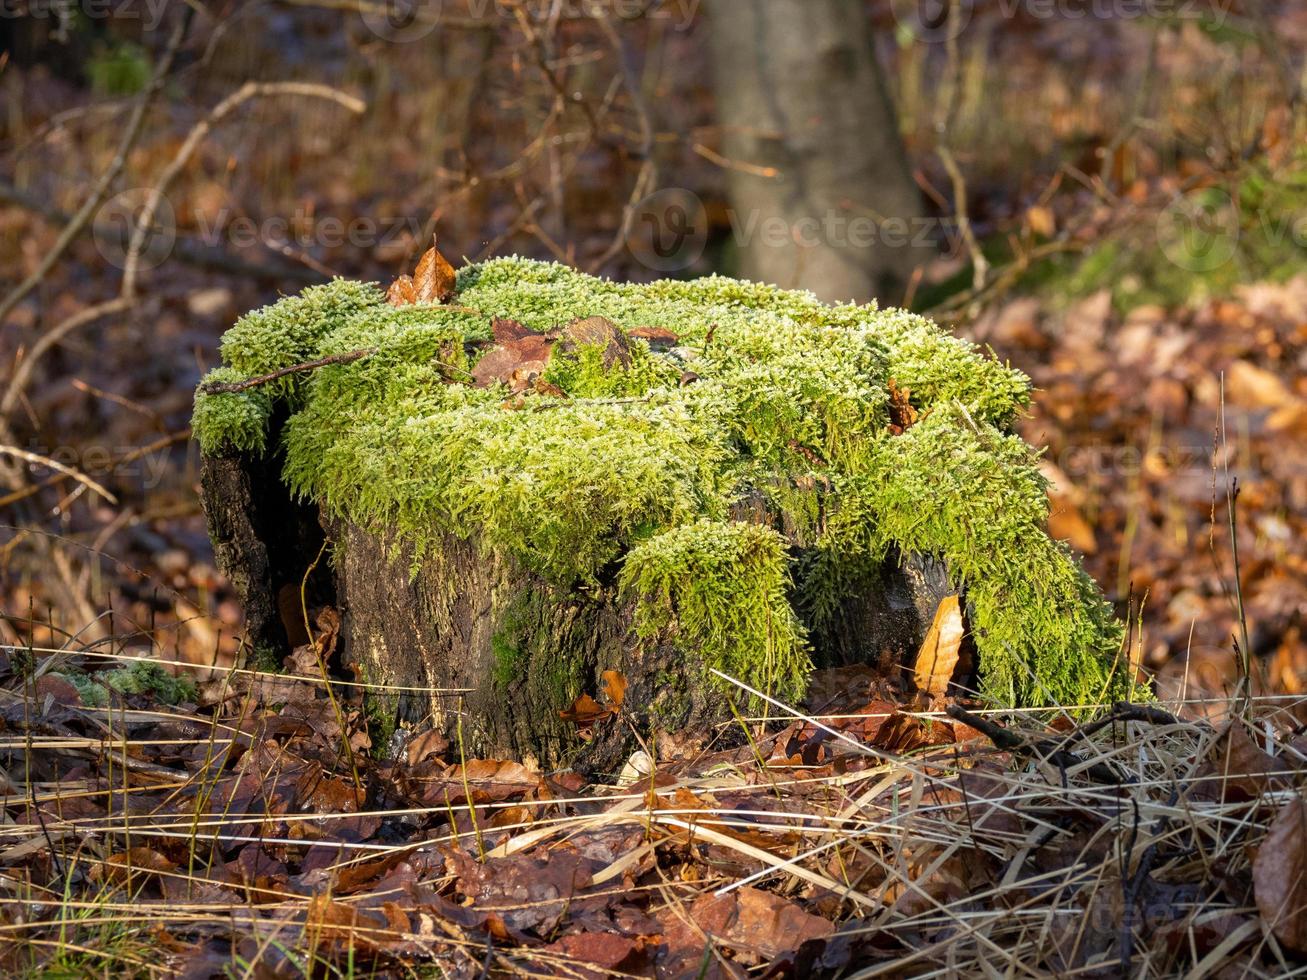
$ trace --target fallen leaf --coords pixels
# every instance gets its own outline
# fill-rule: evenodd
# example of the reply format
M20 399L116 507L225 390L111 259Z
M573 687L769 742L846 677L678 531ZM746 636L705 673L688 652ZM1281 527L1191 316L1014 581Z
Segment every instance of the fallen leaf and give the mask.
M607 370L617 366L628 367L631 362L629 342L624 332L611 321L601 316L574 319L564 327L559 336L560 348L563 353L571 353L581 347L603 347L603 367Z
M456 293L456 272L434 244L422 257L415 271L413 279L416 301L426 303L447 303Z
M424 761L431 756L439 755L449 748L450 742L441 732L435 729L431 729L411 738L406 747L406 758L409 765L416 765Z
M672 917L667 927L666 940L669 947L697 949L702 959L704 933L713 941L734 949L740 962L752 965L767 962L782 954L792 952L807 941L828 939L834 932L834 925L829 920L806 912L795 903L772 893L749 887L743 887L724 895L705 894L696 900L688 911Z
M397 306L411 305L417 302L413 278L407 275L400 275L387 290L387 302L392 306Z
M543 949L561 954L569 960L577 960L598 966L607 971L618 971L642 949L641 944L630 938L607 932L581 932L566 935Z
M944 696L959 660L964 631L963 619L958 595L951 595L944 598L939 605L932 623L917 655L915 670L915 682L918 689L936 697Z
M1280 767L1276 760L1261 749L1238 720L1232 720L1211 746L1204 761L1196 773L1194 799L1228 802L1256 799L1270 787L1273 775Z
M888 382L888 402L887 406L890 418L889 430L896 435L900 435L918 421L918 413L911 404L910 399L911 393L910 389L900 389L892 377Z
M652 350L666 350L675 347L679 344L679 335L667 328L655 326L641 326L632 329L627 332L630 337L644 340Z
M611 710L599 704L594 698L587 694L582 694L575 700L571 706L558 712L560 719L570 722L581 728L588 728L609 717L613 714Z
M1253 864L1253 878L1256 903L1262 919L1272 930L1281 943L1299 952L1307 952L1307 800L1300 796L1286 804L1279 811L1258 851Z
M101 880L115 884L125 884L134 877L138 879L143 875L163 875L177 870L177 864L156 850L147 847L137 846L114 854L107 858L104 864L98 867L96 877Z
M622 706L627 686L627 681L624 675L618 671L612 670L604 670L601 675L601 692L608 705L615 710Z

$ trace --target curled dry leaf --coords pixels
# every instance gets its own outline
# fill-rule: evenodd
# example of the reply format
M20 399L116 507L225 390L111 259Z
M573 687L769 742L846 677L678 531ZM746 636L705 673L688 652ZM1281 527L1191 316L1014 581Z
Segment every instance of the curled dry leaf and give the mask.
M387 300L390 306L397 306L411 305L417 302L414 282L411 276L401 275L391 285L387 291Z
M900 390L895 380L891 378L888 382L888 402L887 406L890 418L889 428L893 434L900 435L908 428L915 424L918 419L918 413L910 403L911 390L906 388Z
M1253 877L1256 902L1260 915L1282 944L1300 953L1307 952L1307 799L1300 796L1282 807L1257 853L1253 866Z
M917 656L915 668L915 682L918 689L936 697L944 696L959 661L964 627L958 595L950 595L942 600Z

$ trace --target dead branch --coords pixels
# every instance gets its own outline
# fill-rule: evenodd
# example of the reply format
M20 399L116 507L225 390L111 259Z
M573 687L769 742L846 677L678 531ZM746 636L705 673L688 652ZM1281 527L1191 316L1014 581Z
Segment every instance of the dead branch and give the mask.
M998 748L1016 753L1034 755L1063 769L1080 768L1094 781L1111 785L1120 785L1134 781L1132 777L1124 776L1105 763L1087 763L1083 759L1073 753L1060 749L1051 740L1026 738L1016 734L991 721L967 711L957 705L949 705L946 710L949 716L983 733Z
M168 189L190 160L204 139L214 127L240 106L251 99L284 96L316 98L335 102L356 115L362 114L367 105L361 100L329 86L314 83L286 82L257 83L248 82L223 100L203 119L192 128L171 162L151 189L150 196L136 224L125 261L121 295L129 300L134 297L140 256L161 202Z
M118 500L114 495L99 483L83 473L56 460L9 445L0 445L0 453L9 455L27 462L43 466L57 471L71 478L96 493L111 504L117 504Z

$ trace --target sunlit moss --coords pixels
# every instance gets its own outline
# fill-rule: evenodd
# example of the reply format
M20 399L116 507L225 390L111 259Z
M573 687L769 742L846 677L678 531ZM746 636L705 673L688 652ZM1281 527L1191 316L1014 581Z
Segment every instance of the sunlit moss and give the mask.
M208 394L203 387L209 384L238 383L248 376L233 367L219 367L205 376L195 394L192 424L193 431L204 452L213 454L229 448L246 453L261 454L266 447L268 425L273 405L272 396L258 387L243 392Z
M635 546L625 557L620 584L625 593L638 599L636 632L649 640L670 633L676 643L732 676L748 678L767 691L792 699L802 697L810 665L804 630L787 599L790 583L785 541L775 530L756 524L700 520L672 528Z
M1046 534L1047 503L1031 450L1009 430L1029 398L1029 379L916 315L856 306L825 307L809 294L720 278L623 286L561 267L512 257L469 267L459 272L459 308L385 306L378 290L338 281L244 317L222 344L233 378L320 356L368 349L372 356L326 367L242 402L198 399L195 426L203 447L259 451L255 422L267 423L271 396L286 400L285 479L296 494L366 529L393 528L420 562L452 534L543 577L558 597L618 577L638 604L636 632L652 643L655 632L751 683L796 696L808 668L803 622L818 626L868 570L891 554L927 553L943 558L955 583L966 588L986 693L1005 703L1080 702L1130 690L1113 668L1121 631L1080 566ZM654 351L635 338L619 364L596 349L556 350L543 378L554 386L512 397L503 386L475 387L468 374L496 316L549 332L590 315L606 317L621 328L662 327L679 336L672 351ZM922 421L899 436L890 429L889 380L910 394ZM495 679L508 684L519 644L505 640ZM783 534L740 520L742 511L759 507Z

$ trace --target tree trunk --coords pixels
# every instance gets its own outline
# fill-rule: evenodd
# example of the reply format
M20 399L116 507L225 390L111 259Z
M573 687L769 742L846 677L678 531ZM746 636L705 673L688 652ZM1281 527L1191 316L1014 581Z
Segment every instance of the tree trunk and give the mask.
M847 0L708 0L718 111L727 157L743 165L728 170L733 230L740 257L739 276L788 288L807 288L828 302L877 299L884 305L898 305L911 272L933 254L922 242L923 212L875 53L864 5ZM758 167L771 169L774 177L754 171Z
M336 605L342 614L341 652L363 681L378 688L369 698L369 715L383 727L396 720L439 729L469 757L492 756L531 760L548 769L569 765L584 772L613 774L633 747L649 743L656 731L708 737L721 725L727 739L739 738L725 694L696 660L667 642L637 641L632 631L634 603L618 599L614 570L591 589L560 594L542 579L455 537L447 538L436 552L415 562L411 549L393 536L326 519L321 522L334 553L317 568L328 577L315 586L318 599ZM298 584L318 556L323 538L312 509L292 502L278 475L280 462L235 456L203 457L202 496L219 566L244 601L251 644L286 651L298 604ZM809 634L818 664L871 663L890 675L909 668L941 598L952 593L942 564L920 556L901 563L893 555L879 574L857 585L827 624ZM583 739L576 724L559 716L583 693L599 698L605 670L618 670L628 682L620 716L603 719ZM292 614L279 613L277 595L295 588ZM750 511L737 519L766 519Z

